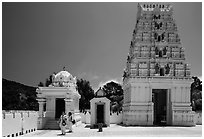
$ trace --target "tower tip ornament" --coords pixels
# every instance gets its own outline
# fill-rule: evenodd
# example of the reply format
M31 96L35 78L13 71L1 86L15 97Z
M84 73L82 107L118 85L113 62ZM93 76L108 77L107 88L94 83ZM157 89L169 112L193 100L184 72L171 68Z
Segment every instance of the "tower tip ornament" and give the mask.
M65 71L65 65L63 68L63 71Z

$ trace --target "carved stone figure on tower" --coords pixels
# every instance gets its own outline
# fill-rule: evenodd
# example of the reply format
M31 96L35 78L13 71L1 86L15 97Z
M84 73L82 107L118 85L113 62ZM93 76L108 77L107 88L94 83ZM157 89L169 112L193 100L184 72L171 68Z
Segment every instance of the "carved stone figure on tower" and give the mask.
M163 32L161 35L161 40L164 41L165 34Z
M165 71L166 69L165 74L169 74L170 70L169 64L168 63L165 67Z
M124 70L123 77L124 80L127 76L127 72L128 71Z
M159 55L159 52L158 47L155 47L155 54L158 55Z
M163 50L163 55L166 55L167 49L166 51L166 47L164 47Z
M129 55L128 54L127 61L128 62L130 62L131 59Z
M155 68L155 74L159 74L159 70L160 68L158 63L156 63Z

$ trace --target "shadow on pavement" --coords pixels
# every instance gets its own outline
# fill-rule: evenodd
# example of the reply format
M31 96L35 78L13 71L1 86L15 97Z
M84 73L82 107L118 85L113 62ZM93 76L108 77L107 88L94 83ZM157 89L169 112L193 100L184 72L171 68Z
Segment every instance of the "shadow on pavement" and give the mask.
M57 134L57 136L66 136L63 134Z
M155 125L125 125L121 123L119 124L115 124L122 127L196 127L194 126L189 126L181 125L183 126L177 125L165 125L161 124Z

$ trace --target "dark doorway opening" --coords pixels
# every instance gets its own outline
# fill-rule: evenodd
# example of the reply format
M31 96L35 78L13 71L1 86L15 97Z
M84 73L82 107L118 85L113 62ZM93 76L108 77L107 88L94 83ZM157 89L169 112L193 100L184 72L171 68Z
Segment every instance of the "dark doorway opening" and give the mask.
M160 49L159 53L159 57L162 57L162 51Z
M104 104L98 104L97 107L97 125L99 123L103 123L104 125Z
M160 68L160 76L164 76L164 68Z
M167 123L167 89L153 89L152 92L152 101L154 104L154 119L153 124L156 125L166 125Z
M56 98L56 105L55 114L55 118L60 118L60 117L63 111L64 113L65 111L65 103L64 98Z

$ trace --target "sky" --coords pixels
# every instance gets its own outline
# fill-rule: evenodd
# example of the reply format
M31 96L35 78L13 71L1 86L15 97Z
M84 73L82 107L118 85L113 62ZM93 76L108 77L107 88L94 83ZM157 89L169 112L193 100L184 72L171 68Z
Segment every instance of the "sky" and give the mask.
M126 61L134 28L136 23L137 3L84 3L76 3L72 2L62 3L2 3L2 77L6 79L18 82L31 86L37 86L40 81L44 82L49 75L61 71L64 67L74 76L88 80L94 90L108 81L113 80L121 84L122 80L123 71L126 65ZM173 18L175 19L182 45L185 49L185 54L186 60L191 66L191 75L194 76L202 77L202 3L197 2L195 3L188 2L186 3L171 3L174 9Z

